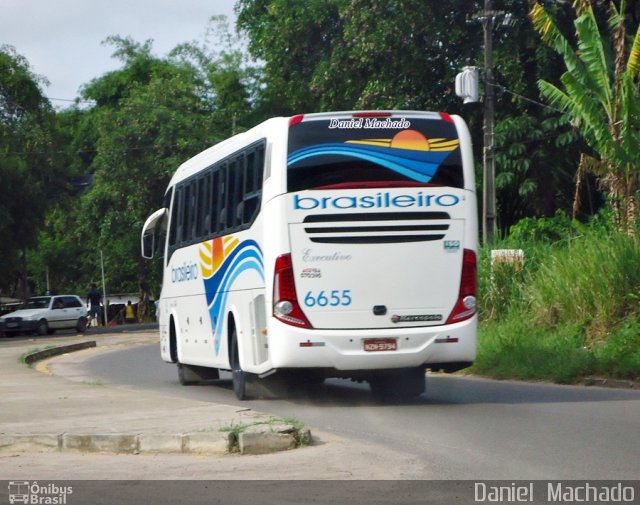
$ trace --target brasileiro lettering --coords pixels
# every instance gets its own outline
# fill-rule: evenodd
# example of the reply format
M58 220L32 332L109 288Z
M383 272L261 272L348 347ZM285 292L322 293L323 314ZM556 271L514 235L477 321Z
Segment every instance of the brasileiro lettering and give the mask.
M171 279L173 283L184 282L194 280L198 278L197 264L193 264L189 265L185 263L181 266L177 267L172 267L171 272Z
M457 196L452 194L442 194L438 195L426 194L420 191L416 194L410 194L393 195L388 192L379 192L374 195L354 196L326 196L318 197L294 195L293 200L293 210L354 209L408 208L415 207L429 207L433 206L448 207L457 205L461 199Z
M336 119L331 119L328 128L331 129L407 129L411 127L411 122L404 118L395 119L389 118L382 119L376 118L353 118L344 120Z

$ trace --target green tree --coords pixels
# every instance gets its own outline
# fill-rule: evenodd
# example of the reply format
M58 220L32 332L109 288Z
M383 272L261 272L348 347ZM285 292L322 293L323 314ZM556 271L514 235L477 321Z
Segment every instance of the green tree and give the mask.
M99 273L99 250L103 251L108 291L139 291L143 300L149 297L150 288L157 292L158 274L140 257L139 236L144 221L150 212L161 205L163 193L172 174L183 161L215 140L211 135L211 124L202 94L204 84L190 65L176 63L152 56L150 42L141 45L126 39L111 38L111 42L117 46L116 54L123 59L124 67L95 80L85 88L84 95L99 104L92 113L92 120L97 132L96 153L90 167L95 175L94 185L81 201L78 230L87 245L87 271Z
M122 61L122 67L93 80L82 89L82 97L97 104L88 110L72 109L61 115L61 127L69 143L68 162L76 175L84 175L93 181L89 191L65 201L68 205L49 215L47 228L40 234L39 251L48 253L50 270L57 270L70 254L74 255L82 286L86 288L91 281L100 281L100 251L103 251L107 292L127 292L139 290L142 301L159 292L160 271L140 256L140 231L147 216L160 205L169 180L180 164L195 154L250 125L254 92L251 68L243 67L243 59L228 45L219 44L227 27L223 20L215 18L212 30L215 47L212 51L207 44L182 44L164 58L153 55L151 42L138 43L130 39L111 36L107 42L115 47L114 55ZM51 275L60 284L68 286L70 279L58 271Z
M638 217L637 195L639 188L640 155L637 147L640 142L640 93L638 87L638 74L640 70L640 27L632 38L628 38L627 21L627 4L625 0L609 3L608 34L601 34L596 12L590 0L578 0L574 5L576 17L574 22L577 48L562 33L554 19L540 2L536 2L531 12L534 26L545 42L563 57L567 69L560 78L561 88L543 79L538 82L543 96L564 112L583 138L590 149L582 155L578 172L578 186L585 173L591 172L597 175L607 192L612 207L614 223L628 231L632 229ZM579 203L576 199L574 210Z
M478 51L478 41L482 40L479 24L466 24L465 19L478 3L459 0L447 2L426 2L419 0L331 0L323 2L310 2L279 0L240 0L237 5L238 26L248 34L251 54L264 63L263 72L265 87L262 101L268 103L267 109L276 114L290 114L303 112L360 108L395 108L440 110L461 108L453 90L454 77L462 65Z
M482 158L482 108L480 104L463 105L454 93L454 78L464 64L482 65L483 57L481 16L483 1L426 2L415 0L334 0L327 2L307 2L275 0L240 0L237 6L239 27L247 32L251 54L263 63L263 91L260 102L266 112L276 114L367 108L385 108L439 110L461 114L470 125L478 163ZM559 124L543 105L526 99L538 97L537 78L548 79L555 75L561 59L541 42L528 19L529 5L521 0L494 0L494 10L509 14L513 23L505 27L498 16L493 33L495 70L497 171L499 178L498 207L500 224L504 230L526 215L553 215L557 208L570 208L573 196L573 177L579 154L569 128ZM571 22L564 11L560 10L561 27Z
M47 99L43 96L40 85L43 81L31 72L27 60L10 47L3 45L0 49L0 181L0 259L0 289L7 292L16 291L16 281L20 280L18 294L23 297L30 294L27 279L27 251L35 242L47 208L55 198L61 186L60 167L56 162L55 115Z

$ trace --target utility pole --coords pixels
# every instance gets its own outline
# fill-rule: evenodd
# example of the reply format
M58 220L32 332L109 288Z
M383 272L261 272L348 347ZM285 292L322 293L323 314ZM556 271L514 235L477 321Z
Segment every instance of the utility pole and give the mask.
M103 300L103 305L104 325L107 326L108 324L108 315L107 306L108 304L106 296L106 289L105 280L104 265L103 252L100 248L100 254L101 272L102 278Z
M502 17L502 26L513 26L514 22L512 14L502 11L493 11L492 0L484 0L484 7L482 11L468 18L467 22L481 21L483 26L484 44L484 73L485 91L484 95L483 154L483 213L482 220L483 244L489 244L495 239L497 224L495 173L494 129L495 121L495 85L493 69L493 32L495 21ZM464 67L463 72L456 76L456 94L464 99L464 103L478 102L477 79L474 75L475 67Z
M494 132L495 114L495 96L493 72L493 36L494 14L491 0L485 0L482 19L484 35L484 61L485 83L484 113L483 180L483 243L487 244L493 241L496 231L496 205L495 172Z

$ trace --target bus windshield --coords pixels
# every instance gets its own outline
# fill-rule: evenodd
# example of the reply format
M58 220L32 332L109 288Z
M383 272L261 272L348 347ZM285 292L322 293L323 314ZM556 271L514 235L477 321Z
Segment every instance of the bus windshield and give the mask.
M313 189L333 189L426 186L464 187L463 172L458 139L455 124L441 119L410 118L387 122L368 123L366 118L344 120L324 118L298 122L289 128L287 174L287 190L291 192ZM379 124L392 126L386 128ZM367 128L367 124L376 126Z

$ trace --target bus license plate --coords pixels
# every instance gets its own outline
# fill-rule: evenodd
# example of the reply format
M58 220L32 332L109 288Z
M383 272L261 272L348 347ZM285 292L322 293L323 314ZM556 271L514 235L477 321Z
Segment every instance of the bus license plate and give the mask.
M378 339L365 339L363 345L364 343L364 351L370 352L391 351L396 351L398 347L397 346L397 338L380 338Z

